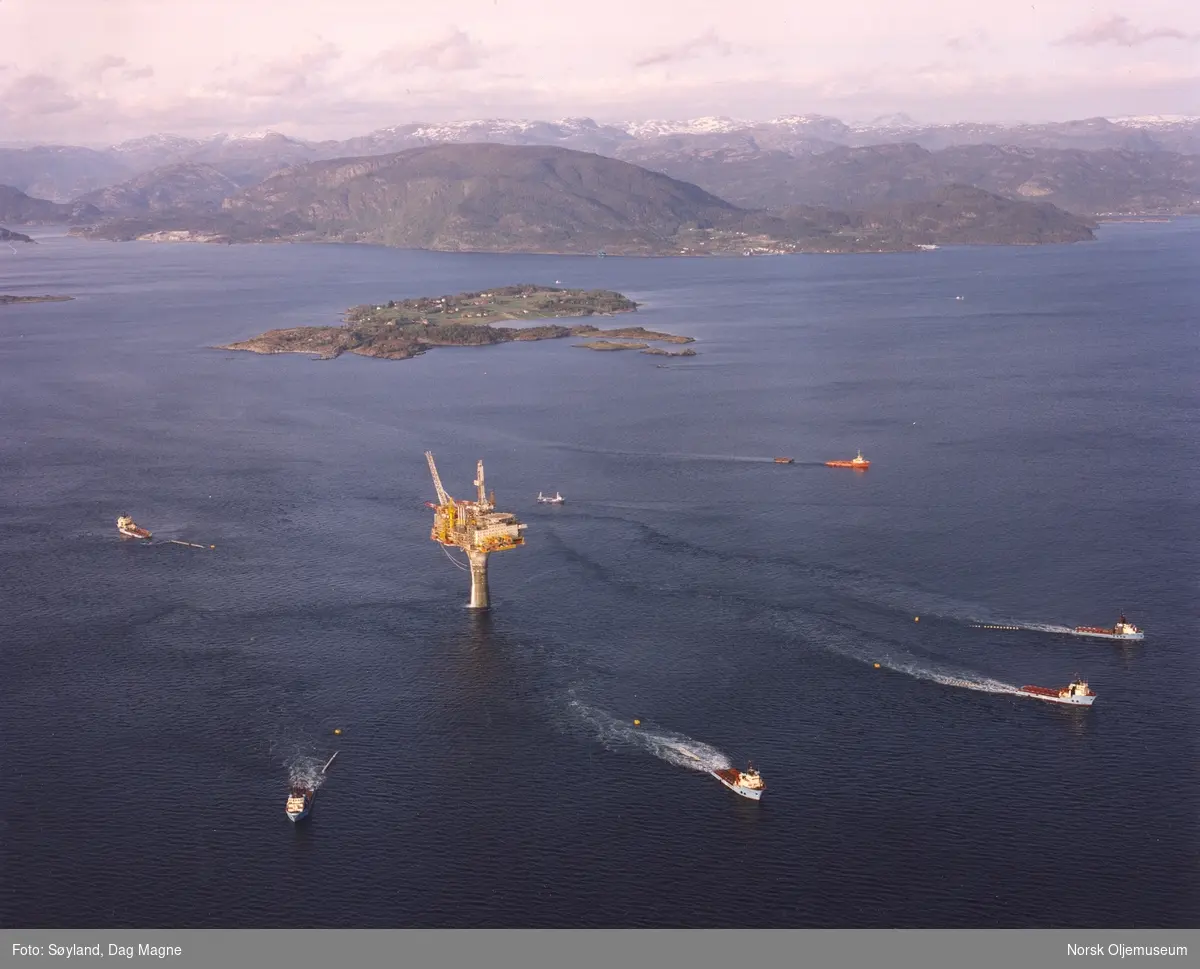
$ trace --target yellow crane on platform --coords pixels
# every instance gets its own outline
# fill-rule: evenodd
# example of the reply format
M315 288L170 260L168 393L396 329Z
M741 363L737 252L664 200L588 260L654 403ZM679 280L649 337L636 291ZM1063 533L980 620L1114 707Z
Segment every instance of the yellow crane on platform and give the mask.
M527 526L519 521L514 514L495 511L495 497L485 492L484 463L478 460L476 478L473 482L477 489L477 500L456 500L447 493L442 484L432 452L425 451L439 503L426 502L434 511L431 539L445 547L459 547L467 554L471 576L471 594L468 608L487 609L489 605L487 558L492 552L508 550L524 544L522 532Z

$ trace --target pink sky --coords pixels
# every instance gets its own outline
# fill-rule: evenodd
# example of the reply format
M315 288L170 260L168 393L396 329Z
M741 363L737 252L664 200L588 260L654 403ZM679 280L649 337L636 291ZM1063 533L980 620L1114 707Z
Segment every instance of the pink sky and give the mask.
M592 117L599 121L727 115L755 120L790 113L825 113L853 121L903 111L923 120L1047 120L1131 114L1200 114L1200 4L1171 0L1108 5L1080 0L1004 3L993 0L844 0L835 4L771 0L604 0L595 3L536 0L459 0L445 4L399 0L0 0L0 140L101 144L155 132L202 134L271 128L306 137L344 137L392 124L487 117L526 118Z

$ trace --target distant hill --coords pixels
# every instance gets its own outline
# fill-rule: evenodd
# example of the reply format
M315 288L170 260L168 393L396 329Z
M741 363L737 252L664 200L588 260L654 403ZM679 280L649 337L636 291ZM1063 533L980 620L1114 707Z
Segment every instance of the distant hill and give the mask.
M809 207L776 214L742 208L687 182L604 156L553 147L468 144L420 148L389 155L321 161L288 169L224 201L219 213L173 212L106 222L79 234L100 238L200 239L219 242L273 240L365 242L401 247L439 250L635 254L697 254L722 252L856 251L902 248L921 242L960 241L969 226L972 241L998 243L1072 242L1092 237L1088 225L1050 205L1008 201L979 190L953 189L929 201L930 213L897 208L853 214Z
M16 242L33 243L34 241L30 236L20 233L14 232L0 225L0 242Z
M69 146L36 146L20 148L0 148L0 185L11 186L36 198L65 202L94 189L115 183L134 174L124 164L107 153L86 148Z
M881 203L930 198L938 189L955 184L972 185L1013 199L1040 199L1081 214L1135 214L1200 212L1200 157L1161 152L1152 154L1113 149L1097 151L1003 147L988 145L963 146L932 152L915 144L898 143L863 147L839 147L817 154L795 156L784 151L759 149L754 143L738 142L716 150L652 144L624 154L639 164L690 181L740 205L780 210L797 204L856 209Z
M970 245L1040 244L1079 241L1093 237L1089 227L1076 217L1047 202L1033 202L1008 199L972 186L949 185L938 188L925 198L880 202L852 214L851 226L857 230L890 238L897 246L909 244Z
M63 224L73 222L84 222L100 216L100 211L93 206L83 203L62 204L31 197L11 186L0 184L0 222L11 224Z
M158 167L115 186L97 190L80 197L79 202L91 205L106 213L121 214L136 214L183 209L202 211L219 209L222 201L240 190L244 186L210 165L185 162Z
M472 144L420 148L390 155L319 162L278 174L225 203L226 211L270 219L293 214L322 237L416 248L453 249L501 248L530 251L593 251L606 248L661 247L685 228L740 228L741 210L695 186L604 156L557 148Z
M952 180L970 184L1014 198L1047 200L1069 211L1086 214L1129 214L1200 213L1200 155L1183 155L1172 152L1145 153L1119 149L1088 151L1073 149L1028 149L978 145L952 148L936 153L931 161Z

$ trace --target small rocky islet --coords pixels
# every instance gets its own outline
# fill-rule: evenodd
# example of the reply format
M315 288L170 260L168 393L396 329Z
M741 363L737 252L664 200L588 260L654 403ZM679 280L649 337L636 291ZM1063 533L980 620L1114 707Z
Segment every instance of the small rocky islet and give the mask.
M606 290L584 290L522 284L488 290L355 306L345 311L343 325L302 327L271 330L245 341L215 348L263 353L304 353L331 360L346 352L386 359L409 359L437 346L476 346L572 337L585 338L588 342L573 345L601 351L634 349L658 355L695 356L693 349L674 352L649 346L653 343L684 344L694 342L691 337L653 331L637 326L605 330L590 324L575 325L549 324L521 327L492 325L500 322L606 316L636 311L638 304L617 292Z
M68 301L74 299L74 297L62 295L48 295L20 296L0 294L0 305L48 302Z

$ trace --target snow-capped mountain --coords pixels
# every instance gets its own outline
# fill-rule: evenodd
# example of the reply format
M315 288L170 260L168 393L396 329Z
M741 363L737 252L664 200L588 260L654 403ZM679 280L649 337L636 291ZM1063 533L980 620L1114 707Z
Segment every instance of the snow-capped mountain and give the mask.
M726 133L752 127L755 122L751 122L716 116L679 121L673 120L652 120L615 125L634 138L643 140L660 137L683 134L703 134Z
M126 155L138 153L159 152L184 152L194 150L203 144L202 140L169 134L155 134L135 139L131 139L110 147L108 151L117 155Z
M849 127L855 132L915 131L927 126L920 123L905 113L897 113L878 117L868 122L854 122Z
M1128 128L1138 128L1150 130L1174 130L1200 126L1200 116L1176 115L1141 115L1137 116L1116 117L1105 119L1115 125Z

